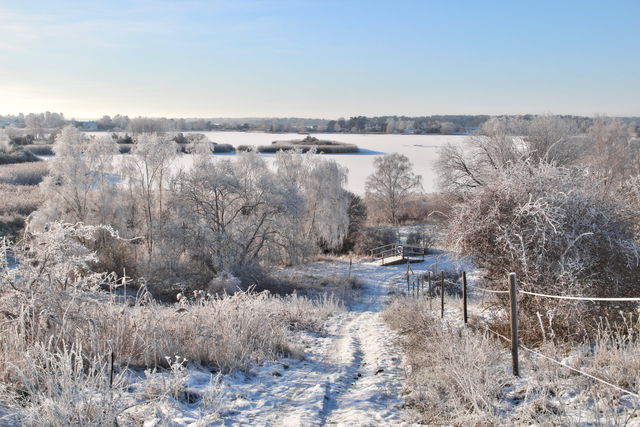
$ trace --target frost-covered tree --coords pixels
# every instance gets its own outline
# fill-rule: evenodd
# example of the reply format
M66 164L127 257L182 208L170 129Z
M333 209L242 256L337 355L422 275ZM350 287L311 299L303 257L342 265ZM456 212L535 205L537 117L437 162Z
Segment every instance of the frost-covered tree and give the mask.
M276 165L278 174L284 182L293 185L298 188L304 200L305 207L302 219L304 234L307 240L314 241L324 249L335 250L340 248L348 232L349 222L349 194L344 188L347 178L347 171L333 160L327 159L317 154L312 150L304 154L297 151L280 151L276 154Z
M500 171L518 162L525 161L537 162L541 161L564 165L574 164L582 155L583 147L582 140L574 138L578 131L577 125L573 119L545 115L537 116L530 120L507 118L493 118L483 123L478 132L466 139L464 144L458 145L449 144L442 148L436 167L438 171L441 188L447 191L463 192L486 184Z
M148 255L152 254L156 227L158 224L158 217L164 210L163 196L172 163L176 157L178 152L177 144L167 137L156 134L143 134L138 136L136 143L131 153L124 161L123 173L127 183L129 195L128 208L129 221L136 224L137 218L142 217L145 240Z
M588 136L591 146L583 161L609 185L615 186L623 182L631 176L640 173L640 146L632 140L629 127L618 118L596 117L588 131Z
M205 265L214 275L225 272L236 273L242 268L260 262L269 251L277 251L286 245L286 234L300 232L287 227L288 219L300 216L302 209L302 200L293 186L284 184L269 170L261 157L255 153L243 153L236 162L225 160L214 161L203 156L189 172L179 174L173 183L172 207L181 237L186 242L183 246L186 252Z
M113 156L119 152L116 144L109 136L93 139L89 138L84 134L72 126L65 126L57 137L53 148L55 155L49 162L49 174L42 183L42 189L46 194L46 203L39 213L41 223L61 219L71 222L88 222L98 224L106 223L108 212L112 210L114 185L108 178L113 169Z
M365 186L367 199L378 207L383 210L386 220L395 226L398 226L398 214L401 208L406 202L409 196L422 190L422 177L414 174L412 164L407 156L397 153L393 153L381 157L377 157L374 161L375 170L372 174L368 176Z
M9 137L7 136L6 132L0 130L0 153L5 152L10 152L12 148L9 141Z

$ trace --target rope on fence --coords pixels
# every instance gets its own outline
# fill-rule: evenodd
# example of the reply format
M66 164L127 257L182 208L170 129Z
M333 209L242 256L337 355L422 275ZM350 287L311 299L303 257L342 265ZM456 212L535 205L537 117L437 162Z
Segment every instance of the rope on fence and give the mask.
M519 293L535 296L542 297L558 299L578 300L587 301L640 301L640 297L630 298L612 298L590 297L585 297L565 296L551 295L531 292L519 290Z
M605 380L578 369L561 362L539 352L520 344L519 347L524 349L524 350L550 361L558 365L568 369L579 374L586 376L596 381L609 386L621 392L632 396L640 399L640 395L636 393L611 383ZM510 343L511 341L510 339L499 333L492 330L485 326L485 330L492 333Z
M500 294L507 294L510 292L507 290L492 290L478 287L474 286L471 286L472 289L477 289L475 290L486 292Z

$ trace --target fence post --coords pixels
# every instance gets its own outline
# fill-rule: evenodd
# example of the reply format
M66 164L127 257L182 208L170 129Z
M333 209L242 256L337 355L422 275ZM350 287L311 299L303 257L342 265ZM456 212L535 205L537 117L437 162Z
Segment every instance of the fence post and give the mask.
M410 265L409 267L409 262L407 262L406 281L407 279L407 295L409 294L410 288L410 276L409 271Z
M432 312L432 301L433 297L432 284L431 271L429 271L428 274L428 285L429 301L430 309Z
M519 368L518 349L519 345L518 338L518 321L517 317L518 313L517 306L517 284L516 273L510 273L509 277L510 281L510 309L511 331L511 342L512 364L512 371L514 376L519 376Z
M466 273L464 270L462 274L463 284L463 317L465 326L468 322L467 301L467 282Z
M113 350L113 348L110 354L110 364L109 383L109 387L111 388L113 387L114 367L115 354Z
M441 271L441 284L440 288L441 294L441 318L445 317L444 316L444 287L445 283L444 278L444 271Z

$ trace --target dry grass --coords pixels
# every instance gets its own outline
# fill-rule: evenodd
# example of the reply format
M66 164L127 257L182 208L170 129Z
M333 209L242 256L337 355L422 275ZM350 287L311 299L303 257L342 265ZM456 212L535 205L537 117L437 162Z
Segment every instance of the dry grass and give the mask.
M502 348L492 340L484 336L475 334L468 330L458 330L443 323L434 317L423 299L400 298L394 301L384 313L385 320L402 335L402 344L411 370L407 384L407 398L410 405L419 411L422 417L421 421L431 424L476 425L497 424L499 407L498 400L504 386L509 381L508 360L502 356Z
M0 236L6 236L12 239L16 239L25 225L25 218L39 207L45 199L37 185L13 185L0 183L0 221ZM0 166L1 171L4 166Z
M386 321L401 334L401 343L408 360L410 371L406 386L408 403L419 412L422 421L430 424L465 425L623 425L631 421L638 422L640 401L548 361L521 351L520 359L522 378L513 377L510 372L511 362L508 349L495 339L471 328L454 327L434 316L430 310L428 302L422 299L399 298L391 304L384 314ZM601 324L597 336L581 345L561 348L547 343L537 349L542 353L617 385L637 392L640 381L640 344L638 340L639 325L626 319L623 327L618 326L614 329Z
M299 141L276 141L270 145L261 145L257 147L257 151L261 153L275 153L281 150L285 151L294 150L299 150L304 153L313 150L318 153L333 154L358 153L359 149L356 145L329 141L320 141L313 143L306 143ZM237 148L242 151L241 147Z
M171 306L141 302L132 306L118 303L117 299L100 293L49 292L42 290L36 295L6 292L6 287L0 303L3 320L0 329L3 339L0 345L0 404L25 424L36 425L48 424L47 420L54 420L56 425L104 424L120 413L131 396L109 400L113 393L125 393L125 370L134 367L151 369L146 375L152 381L158 369L170 369L169 382L174 384L173 390L179 390L171 360L176 354L194 364L218 371L245 370L257 363L299 353L289 334L291 329L306 329L320 331L325 320L340 308L333 298L314 301L296 296L282 298L263 293L258 294L242 293L208 300L202 299ZM108 386L110 352L115 355L116 374L115 387ZM142 383L138 398L146 401L155 385Z
M48 172L47 163L39 162L0 164L0 201L0 236L8 236L15 239L24 226L26 217L38 208L42 203L44 198L37 184L39 184Z
M6 184L24 186L33 186L40 183L48 173L48 164L43 161L38 162L22 163L2 165L0 167L0 184Z
M332 296L313 300L295 295L280 297L266 293L242 292L213 298L201 290L191 298L183 296L178 304L167 305L154 302L143 286L134 299L123 296L124 289L106 292L98 289L122 286L113 276L90 273L86 266L96 257L78 241L89 241L96 228L55 223L48 231L36 234L22 246L12 247L1 243L0 277L0 424L49 425L113 425L116 420L127 425L139 424L160 408L164 410L193 398L185 390L183 361L220 373L248 369L255 364L285 356L298 356L302 353L292 341L295 330L322 331L325 320L341 308ZM129 370L146 370L142 380L133 378ZM14 251L21 263L11 266L8 254ZM212 401L213 396L197 398ZM129 410L133 405L143 409Z

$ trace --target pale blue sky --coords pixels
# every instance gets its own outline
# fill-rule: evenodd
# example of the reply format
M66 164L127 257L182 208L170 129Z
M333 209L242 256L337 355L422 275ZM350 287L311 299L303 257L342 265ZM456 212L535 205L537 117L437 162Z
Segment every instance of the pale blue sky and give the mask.
M69 117L85 118L117 114L181 117L288 116L334 118L353 115L506 114L535 113L640 115L640 1L430 1L334 1L330 0L288 1L58 1L0 0L0 113L39 111L62 111Z

